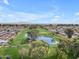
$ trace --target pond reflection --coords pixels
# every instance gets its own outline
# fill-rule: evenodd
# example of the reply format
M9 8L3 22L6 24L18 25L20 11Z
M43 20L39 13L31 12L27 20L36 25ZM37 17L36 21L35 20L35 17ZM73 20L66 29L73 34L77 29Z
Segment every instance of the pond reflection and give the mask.
M35 39L38 40L42 40L48 43L49 44L57 44L58 42L54 40L55 39L50 37L44 36L39 36Z

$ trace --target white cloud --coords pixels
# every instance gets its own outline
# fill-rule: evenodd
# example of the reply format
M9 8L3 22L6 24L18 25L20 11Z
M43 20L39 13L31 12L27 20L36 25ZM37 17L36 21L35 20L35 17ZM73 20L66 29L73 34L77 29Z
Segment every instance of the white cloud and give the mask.
M9 1L7 0L3 0L6 5L9 5Z
M4 13L1 12L0 17L0 22L6 23L4 22L11 23L16 23L14 22L20 23L24 23L22 22L26 23L30 23L28 22L32 23L36 23L34 22L38 21L38 23L56 23L60 22L63 17L62 15L56 15L56 13L51 13L51 12L39 14L37 13L32 13L18 12L13 11L10 13L6 13L2 12ZM44 20L44 21L43 22L43 20ZM45 22L45 20L46 20L46 21Z
M30 13L18 12L6 13L2 13L1 11L0 16L0 22L4 22L5 24L5 22L10 23L10 22L15 23L15 22L20 23L18 22L30 23L28 22L33 23L33 21L43 19L41 20L46 19L48 19L48 21L50 17L51 18L53 14L40 14ZM43 23L42 20L41 23Z
M2 4L9 5L9 3L10 5L9 0L0 0L0 4Z
M9 0L0 0L0 4L2 4L9 5L9 3L10 5Z
M76 11L75 16L79 16L79 12L77 12Z
M0 22L7 23L17 23L15 22L19 23L23 22L21 23L25 22L23 23L30 23L28 22L33 23L33 22L36 23L34 22L38 20L38 24L39 22L42 23L47 23L45 22L52 23L56 23L62 20L59 20L63 18L62 17L60 14L62 13L59 12L59 8L54 5L53 7L52 5L52 10L51 8L49 12L45 12L41 14L35 13L31 13L19 12L13 11L10 13L1 12L0 15ZM6 5L9 5L9 1L7 0L3 0ZM0 8L2 10L6 10L4 8ZM42 21L42 20L46 20L47 21ZM9 9L9 11L10 11L10 10Z
M54 19L60 19L62 17L60 16L56 16L58 15L54 16Z
M69 23L75 24L79 24L79 12L75 12L77 13L73 13L75 14L68 20L66 21Z
M64 21L63 16L59 15L56 15L52 17L51 22L54 23L62 23L63 19Z

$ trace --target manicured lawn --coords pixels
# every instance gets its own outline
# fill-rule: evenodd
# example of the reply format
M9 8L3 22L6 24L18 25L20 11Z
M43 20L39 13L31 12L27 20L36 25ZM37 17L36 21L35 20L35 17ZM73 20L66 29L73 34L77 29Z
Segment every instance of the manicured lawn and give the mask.
M19 59L19 54L18 49L13 47L12 49L12 47L8 47L4 48L6 47L1 47L0 50L0 55L1 55L3 59L6 59L4 58L8 55L13 59Z

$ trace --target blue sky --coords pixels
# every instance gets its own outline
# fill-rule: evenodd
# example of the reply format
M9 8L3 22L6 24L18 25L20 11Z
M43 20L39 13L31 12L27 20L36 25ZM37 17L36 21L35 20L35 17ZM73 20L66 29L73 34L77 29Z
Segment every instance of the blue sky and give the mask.
M53 24L60 23L64 23L68 24L69 23L73 24L78 23L79 25L79 0L0 0L0 23L32 23L37 24L35 23L40 24Z

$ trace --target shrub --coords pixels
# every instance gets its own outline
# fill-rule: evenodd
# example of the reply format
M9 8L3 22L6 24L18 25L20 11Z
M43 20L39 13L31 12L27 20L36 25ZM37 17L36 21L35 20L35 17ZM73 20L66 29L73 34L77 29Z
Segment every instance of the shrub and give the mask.
M40 59L44 57L48 54L49 48L47 43L42 41L33 41L32 43L32 47L30 48L29 55L32 59Z

